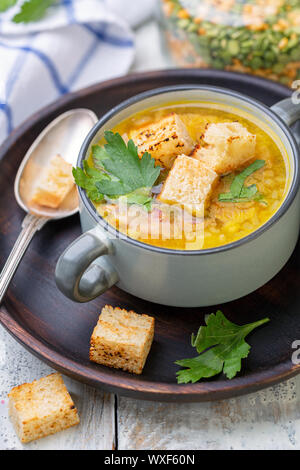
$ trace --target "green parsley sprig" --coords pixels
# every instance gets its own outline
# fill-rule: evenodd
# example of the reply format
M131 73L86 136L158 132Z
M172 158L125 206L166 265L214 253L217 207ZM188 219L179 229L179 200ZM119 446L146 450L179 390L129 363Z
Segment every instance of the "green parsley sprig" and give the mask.
M186 368L177 372L177 379L178 383L194 383L203 378L209 378L222 372L226 375L228 379L232 379L241 369L241 360L247 357L251 349L250 345L246 343L245 338L251 331L269 321L268 318L252 323L241 326L235 324L226 319L223 313L219 310L214 314L209 315L205 318L206 326L201 326L196 336L192 335L191 342L192 346L195 347L199 355L195 358L179 360L174 363Z
M72 169L73 176L75 181L77 185L86 190L87 195L90 200L96 203L100 202L104 199L104 195L97 189L96 182L108 177L104 173L99 171L94 168L89 166L87 160L83 160L83 170L79 167Z
M3 12L7 10L13 6L17 3L17 0L0 0L0 12Z
M245 182L247 178L254 172L262 168L265 164L265 160L256 160L233 179L228 193L220 193L218 197L220 202L232 202L237 203L253 201L258 201L263 202L263 196L258 190L255 184L249 186L245 186Z
M98 188L105 194L111 196L118 196L130 193L140 188L151 188L154 184L159 175L161 167L155 166L155 161L148 152L144 153L141 160L138 155L138 149L132 140L129 140L127 146L119 133L114 133L110 131L105 131L105 137L107 144L103 146L94 146L92 150L94 163L96 167L103 168L106 172L114 177L114 179L103 181L98 184Z
M26 0L22 5L19 13L14 16L13 21L16 23L26 23L38 21L44 17L49 7L54 4L57 0ZM6 0L4 1L8 4L7 9L14 5L17 2Z
M95 168L90 167L87 161L84 161L84 168L73 168L73 174L76 184L86 190L89 198L95 202L99 202L104 199L114 199L118 198L129 204L137 204L142 205L150 211L152 199L150 195L150 190L159 176L161 168L155 165L155 161L149 153L144 153L141 160L138 155L138 150L133 141L129 140L127 146L119 133L114 133L110 131L105 131L105 138L107 143L103 146L95 145L92 149L92 154Z

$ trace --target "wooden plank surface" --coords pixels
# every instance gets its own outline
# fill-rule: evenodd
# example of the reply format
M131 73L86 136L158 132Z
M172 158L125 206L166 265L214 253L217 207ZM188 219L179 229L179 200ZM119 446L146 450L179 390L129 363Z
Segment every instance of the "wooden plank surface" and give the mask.
M300 449L300 375L294 379L257 393L233 399L217 402L193 404L181 404L159 403L140 401L124 398L118 398L118 439L119 449L183 450L222 449L244 450L249 449Z
M101 449L110 450L115 447L115 400L113 395L107 394L65 377L64 378L67 387L78 409L81 422L78 426L49 437L31 443L23 446L17 438L7 415L7 394L13 386L34 380L53 372L52 369L26 351L0 326L0 450L22 449L37 450L53 449L58 450L88 450Z
M300 449L300 376L293 379L266 390L246 396L214 403L190 404L176 404L147 402L118 397L117 420L118 448L127 450L140 449L178 450L195 449ZM114 396L93 389L65 377L66 384L78 408L81 419L79 426L24 446L19 442L7 417L6 396L12 386L35 379L52 372L50 368L26 351L0 327L0 450L21 449L70 449L112 449L115 444L115 421Z

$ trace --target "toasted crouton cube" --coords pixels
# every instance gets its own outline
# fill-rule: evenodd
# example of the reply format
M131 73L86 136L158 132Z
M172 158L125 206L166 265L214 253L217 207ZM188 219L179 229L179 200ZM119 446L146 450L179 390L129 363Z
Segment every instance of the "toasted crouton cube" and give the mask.
M170 169L176 156L182 153L189 154L193 151L194 145L185 125L177 114L173 113L172 114L162 119L158 122L150 124L130 133L130 137L138 147L140 159L145 152L149 152L154 159L157 160L157 164L159 164L166 168Z
M252 134L239 122L232 122L230 123L220 123L216 124L212 123L208 125L203 136L204 147L197 146L191 156L204 163L220 175L224 175L237 169L255 156L256 136Z
M102 310L100 317L91 337L90 360L99 364L123 370L137 374L141 374L153 341L154 331L154 318L147 315L139 315L134 312L106 305Z
M72 165L65 161L60 155L56 155L50 160L50 164L42 172L41 177L33 191L30 202L31 203L52 208L57 208L62 202L67 195L74 186L74 180L72 174Z
M180 155L176 159L172 168L165 182L162 190L158 197L160 201L170 204L177 204L181 205L191 213L198 216L203 217L206 205L214 187L218 180L218 175L208 167L193 158L184 155Z
M31 383L25 383L19 386L13 388L9 394L9 413L17 434L22 443L27 443L33 440L38 439L68 428L79 423L78 413L63 381L61 374L54 373L43 378L36 380Z

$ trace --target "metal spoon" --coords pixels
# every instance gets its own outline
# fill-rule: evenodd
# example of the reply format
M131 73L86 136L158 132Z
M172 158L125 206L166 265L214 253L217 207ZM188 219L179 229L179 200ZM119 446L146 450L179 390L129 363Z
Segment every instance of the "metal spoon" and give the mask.
M11 280L29 244L36 232L40 230L49 220L59 219L73 215L78 211L78 199L75 185L60 206L56 209L38 206L31 206L29 202L33 187L42 170L47 164L51 158L58 154L68 162L75 166L80 148L84 139L89 131L99 119L92 111L85 109L75 109L62 114L54 120L44 129L31 146L27 152L19 168L15 179L14 190L16 199L19 205L27 214L22 223L22 229L16 241L0 275L0 305Z

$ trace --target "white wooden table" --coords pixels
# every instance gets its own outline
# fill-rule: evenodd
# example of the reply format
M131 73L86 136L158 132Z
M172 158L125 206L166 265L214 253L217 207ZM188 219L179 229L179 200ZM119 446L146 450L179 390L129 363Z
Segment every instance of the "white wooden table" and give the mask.
M21 449L51 449L110 450L114 448L130 450L138 449L163 450L242 449L300 449L300 376L264 391L238 398L219 402L196 404L171 404L140 401L103 393L65 377L65 382L73 397L79 411L81 422L77 427L23 446L18 440L7 417L7 394L13 386L33 380L52 372L50 368L26 351L17 343L0 326L0 450ZM166 62L160 51L158 31L155 23L151 22L139 28L137 35L137 55L133 70L139 71L166 67Z

